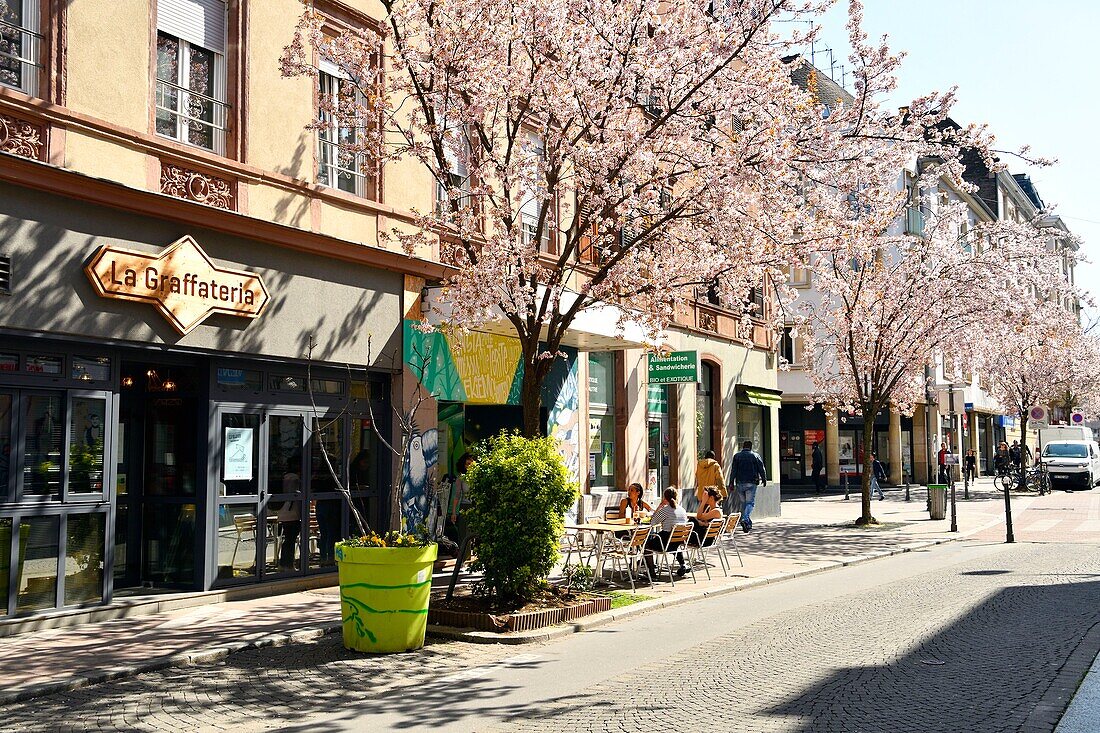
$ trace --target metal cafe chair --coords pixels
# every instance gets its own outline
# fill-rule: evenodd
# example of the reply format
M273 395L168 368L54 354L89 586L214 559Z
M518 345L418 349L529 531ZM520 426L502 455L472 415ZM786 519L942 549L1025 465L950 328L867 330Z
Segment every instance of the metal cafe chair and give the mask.
M729 571L729 561L726 551L727 546L731 547L737 556L741 567L745 566L737 548L735 532L740 523L741 513L736 512L726 516L724 526L715 545L725 573L728 577Z
M675 524L660 550L647 550L647 554L653 555L655 563L658 558L662 559L668 572L670 581L675 588L675 582L671 565L674 552L687 550L687 544L694 526L691 522ZM693 582L697 582L693 568L689 566Z
M639 568L643 564L646 551L646 544L652 532L652 526L647 524L639 526L632 527L627 538L613 538L610 548L605 551L604 557L611 559L613 564L612 575L616 573L625 573L630 582L632 591L636 593L636 586L635 577Z
M727 520L721 516L709 521L698 544L692 541L689 545L689 553L687 561L693 568L697 561L703 565L709 581L710 578L708 556L719 540L721 533L726 526ZM720 564L722 564L720 547L714 551L718 555ZM691 537L699 537L698 530Z

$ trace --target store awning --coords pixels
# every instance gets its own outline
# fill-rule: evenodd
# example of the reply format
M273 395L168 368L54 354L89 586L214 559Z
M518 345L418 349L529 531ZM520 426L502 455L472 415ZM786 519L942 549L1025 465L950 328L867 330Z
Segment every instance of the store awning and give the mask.
M781 393L760 388L744 387L739 387L739 396L745 399L751 404L768 407L775 407L777 408L781 406Z
M596 303L585 308L577 314L562 340L562 344L583 351L609 351L633 348L647 348L653 345L645 338L642 327L628 317L622 319L625 311L617 306L605 303ZM440 298L443 287L430 287L425 290L423 298L424 311L430 324L437 327L449 321L451 310L450 304ZM475 331L516 338L515 329L499 309L495 309L497 317L478 326ZM563 312L568 309L579 295L575 293L568 293L561 299L559 310ZM545 291L540 285L540 293ZM619 328L620 320L624 324Z

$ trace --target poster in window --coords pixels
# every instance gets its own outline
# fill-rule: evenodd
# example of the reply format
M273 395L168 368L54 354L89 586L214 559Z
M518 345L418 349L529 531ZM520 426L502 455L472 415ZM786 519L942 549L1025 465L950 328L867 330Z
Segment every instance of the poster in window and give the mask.
M602 448L601 471L602 476L610 476L613 472L613 442L602 442Z
M223 481L247 481L253 479L253 428L225 427Z

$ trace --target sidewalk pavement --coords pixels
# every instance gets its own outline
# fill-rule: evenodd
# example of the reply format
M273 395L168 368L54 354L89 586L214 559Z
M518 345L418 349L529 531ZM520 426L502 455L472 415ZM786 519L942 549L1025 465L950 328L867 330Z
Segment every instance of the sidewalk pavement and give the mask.
M5 639L0 648L0 704L166 667L208 662L243 648L281 644L315 637L339 628L339 589L332 587L271 597L232 602L24 634ZM860 513L859 501L830 496L784 501L782 518L757 520L751 533L736 535L745 567L738 567L734 556L731 576L726 577L714 561L709 582L701 569L694 584L688 576L673 586L666 582L638 589L651 599L571 625L505 640L498 635L461 636L472 641L509 641L540 640L593 627L634 614L719 593L730 592L933 545L995 528L1003 520L1003 500L990 481L980 481L969 502L958 501L959 534L949 533L949 520L929 521L923 488L913 489L911 502L903 502L901 489L887 490L888 500L872 502L873 513L884 525L862 530L849 525ZM1036 497L1014 496L1014 510L1020 515ZM455 631L440 630L445 635L456 635ZM437 583L448 579L437 575Z

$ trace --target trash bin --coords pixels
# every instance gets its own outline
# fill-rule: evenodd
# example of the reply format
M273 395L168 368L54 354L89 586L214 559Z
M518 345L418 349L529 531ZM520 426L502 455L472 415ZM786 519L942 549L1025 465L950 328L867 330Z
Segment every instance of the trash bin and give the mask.
M943 520L946 516L946 500L947 486L939 484L929 484L928 489L930 508L930 518L933 520Z

